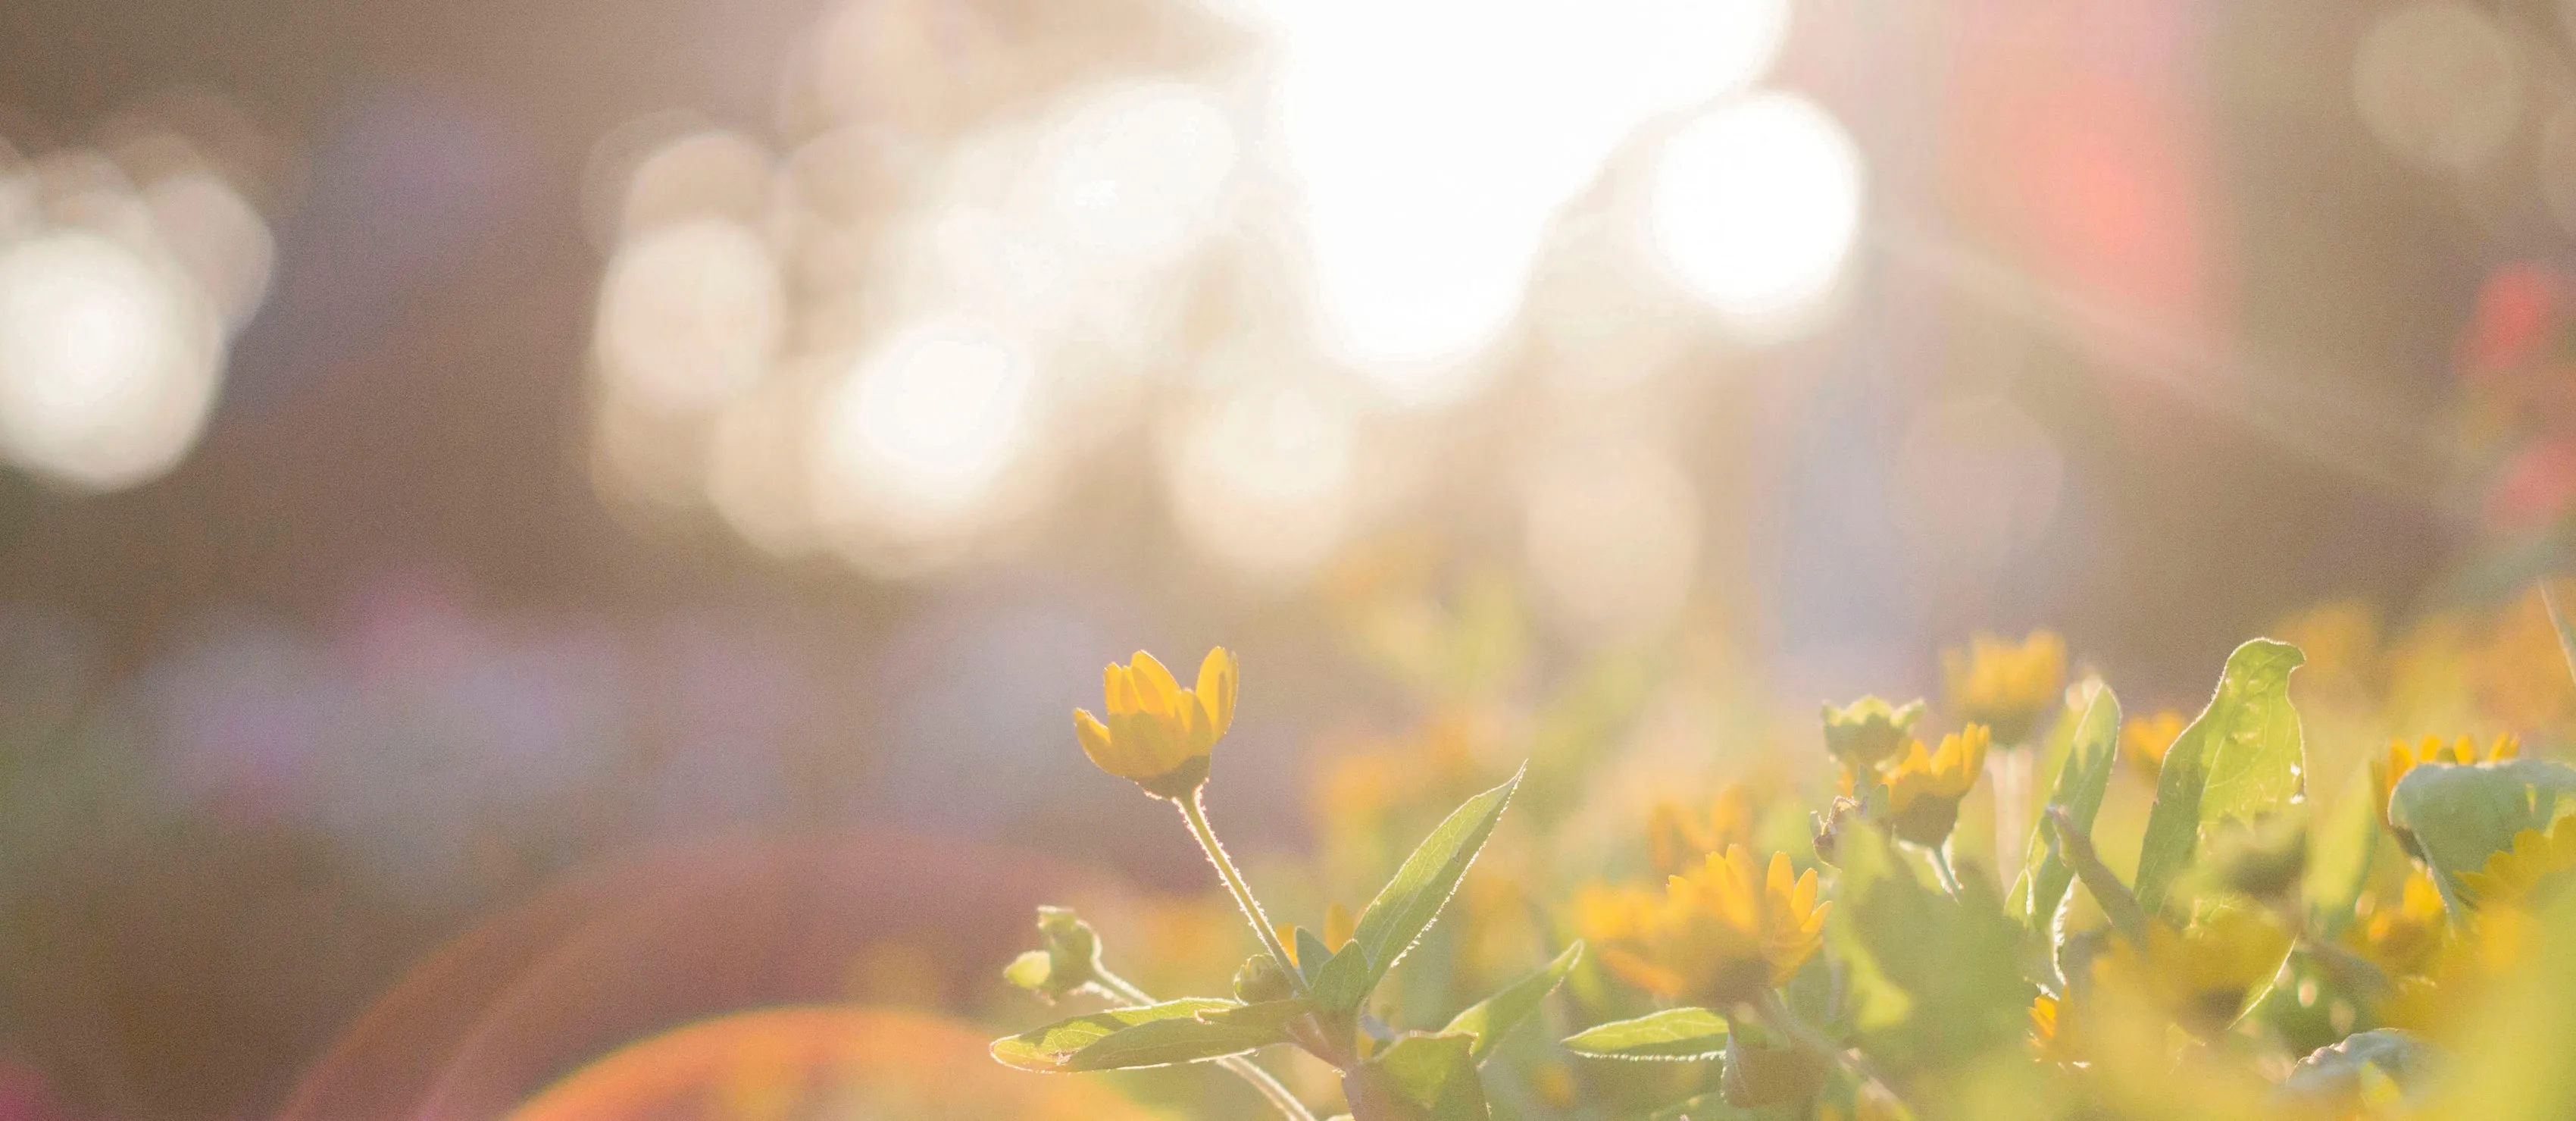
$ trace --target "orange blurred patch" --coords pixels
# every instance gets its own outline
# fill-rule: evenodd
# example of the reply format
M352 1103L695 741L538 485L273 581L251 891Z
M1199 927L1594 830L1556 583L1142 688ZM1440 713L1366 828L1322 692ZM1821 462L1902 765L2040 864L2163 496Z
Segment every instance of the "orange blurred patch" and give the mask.
M690 1024L619 1048L568 1075L508 1115L511 1121L766 1121L856 1116L886 1119L980 1117L1118 1121L1152 1116L1090 1080L1036 1077L1000 1067L988 1055L986 1034L954 1019L921 1013L861 1008L791 1007L739 1013Z

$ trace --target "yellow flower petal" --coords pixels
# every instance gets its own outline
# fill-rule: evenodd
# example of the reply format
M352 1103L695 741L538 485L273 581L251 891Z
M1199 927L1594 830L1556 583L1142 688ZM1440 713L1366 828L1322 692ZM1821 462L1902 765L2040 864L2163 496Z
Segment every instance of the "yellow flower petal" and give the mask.
M1199 669L1195 687L1197 698L1205 707L1215 737L1221 737L1229 730L1235 710L1239 672L1236 657L1223 647L1214 647L1207 654Z

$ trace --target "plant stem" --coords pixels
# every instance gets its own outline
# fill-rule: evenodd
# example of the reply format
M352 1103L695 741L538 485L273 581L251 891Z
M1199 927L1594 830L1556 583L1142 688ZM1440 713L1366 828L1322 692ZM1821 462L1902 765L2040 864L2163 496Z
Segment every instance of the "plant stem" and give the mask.
M2059 851L2120 934L2141 950L2145 948L2148 923L2147 914L2128 886L2122 883L2100 860L2087 832L2076 827L2063 807L2051 805L2045 816L2057 838Z
M1927 848L1931 863L1940 884L1949 896L1956 900L1961 894L1963 889L1952 864L1948 851L1948 843L1946 839L1941 845Z
M1282 943L1249 886L1231 860L1207 819L1203 804L1201 787L1185 799L1173 800L1200 846L1216 869L1263 946L1300 996L1310 991L1292 956Z
M1215 1060L1218 1065L1240 1077L1258 1091L1289 1121L1316 1121L1313 1114L1273 1075L1246 1056L1238 1055ZM1094 970L1095 984L1114 998L1139 1004L1157 1003L1153 997L1130 982L1104 968Z
M1766 990L1755 1007L1760 1019L1792 1040L1799 1047L1829 1057L1892 1100L1899 1100L1887 1080L1880 1076L1873 1065L1856 1051L1843 1048L1801 1018L1785 1004L1776 991Z

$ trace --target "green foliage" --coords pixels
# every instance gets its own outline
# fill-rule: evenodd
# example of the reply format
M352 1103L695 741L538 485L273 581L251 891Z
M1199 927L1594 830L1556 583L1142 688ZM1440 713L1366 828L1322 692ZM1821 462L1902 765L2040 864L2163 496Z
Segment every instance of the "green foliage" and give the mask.
M1490 836L1525 772L1518 771L1506 782L1467 800L1427 836L1358 918L1353 942L1341 953L1362 955L1354 965L1337 968L1331 963L1317 974L1315 995L1327 1008L1341 1013L1358 1007L1383 976L1435 919Z
M1875 830L1857 830L1843 845L1845 856L1835 918L1852 936L1834 943L1850 968L1855 996L1864 1003L1859 1022L1865 1048L1901 1068L1958 1063L2019 1041L2033 991L2018 967L2023 927L2004 913L1994 888L1979 877L1969 877L1956 900L1925 886L1905 867L1891 845ZM1891 1022L1885 1013L1890 1009L1904 1010Z
M1562 1045L1577 1054L1601 1058L1676 1061L1714 1058L1724 1051L1729 1037L1729 1023L1717 1012L1703 1008L1687 1007L1661 1011L1640 1017L1597 1025L1564 1040Z
M2509 848L2518 831L2546 828L2555 816L2559 800L2576 794L2576 768L2546 759L2518 759L2470 765L2431 763L2414 766L2397 784L2391 796L2391 822L2411 830L2433 870L2447 905L2457 912L2467 903L2458 876L2481 869L2492 854Z
M2056 771L2047 804L2064 808L2073 826L2089 833L2107 790L2117 759L2121 714L2120 705L2110 689L2095 679L2084 686L2089 695L2073 723L2068 748ZM2046 933L2070 889L2075 873L2061 852L2048 844L2048 830L2044 824L2032 834L2025 865L2022 911L2026 928L2035 933Z
M2311 921L2327 939L2338 936L2354 915L2355 903L2367 888L2381 833L2372 805L2373 789L2367 769L2356 769L2329 811L2322 815L2312 845L2304 892Z
M1225 1015L1262 1007L1216 998L1186 998L1142 1006L1108 1010L1069 1018L997 1041L990 1048L995 1059L1010 1067L1039 1072L1073 1072L1158 1066L1226 1057L1287 1039L1280 1026L1286 1017L1271 1018L1272 1008L1237 1019Z
M2377 1029L2353 1034L2335 1044L2318 1049L2298 1062L2281 1084L2283 1098L2322 1105L2347 1104L2361 1097L2372 1070L2404 1090L2421 1086L2439 1060L2432 1048L2415 1035L2399 1029Z
M1585 944L1577 940L1546 965L1457 1014L1443 1029L1443 1034L1469 1034L1476 1038L1471 1055L1478 1063L1490 1054L1501 1038L1537 1010L1546 996L1554 991L1581 958Z
M2303 794L2305 765L2302 729L2287 691L2289 675L2306 659L2296 646L2260 638L2241 645L2228 658L2212 700L2179 737L2165 756L2139 862L2134 894L2149 913L2160 911L2177 875L2193 861L2203 827L2228 819L2246 819L2282 808Z
M1411 1033L1397 1039L1364 1062L1362 1077L1374 1105L1373 1116L1382 1115L1393 1121L1485 1121L1489 1114L1474 1055L1476 1036L1446 1032L1437 1034Z

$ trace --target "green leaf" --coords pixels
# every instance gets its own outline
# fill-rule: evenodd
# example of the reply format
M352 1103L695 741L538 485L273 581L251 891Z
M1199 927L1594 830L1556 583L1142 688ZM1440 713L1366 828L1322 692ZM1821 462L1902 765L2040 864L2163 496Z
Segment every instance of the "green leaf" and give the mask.
M1983 877L1967 877L1958 899L1930 889L1908 872L1883 835L1873 829L1856 831L1843 845L1845 861L1832 924L1851 928L1839 948L1851 970L1863 1047L1898 1069L1949 1068L2018 1043L2025 1029L2032 988L2023 978L2020 963L2023 926L2003 912L1996 888Z
M992 1056L1007 1066L1046 1072L1064 1072L1068 1069L1097 1069L1101 1067L1074 1067L1074 1058L1106 1039L1159 1023L1198 1023L1199 1013L1223 1013L1245 1005L1215 997L1184 997L1135 1008L1111 1008L1103 1013L1079 1015L992 1042ZM1188 1062L1188 1059L1162 1059L1162 1062ZM1259 1044L1248 1044L1238 1051L1248 1051Z
M2356 768L2330 811L2321 817L2312 847L2302 892L2312 922L2328 941L2337 937L2352 919L2356 902L2368 886L2373 859L2380 844L2381 831L2372 805L2373 787L2367 768Z
M1443 1034L1466 1033L1476 1037L1471 1057L1480 1063L1495 1047L1501 1038L1539 1008L1545 997L1556 988L1581 957L1585 945L1578 939L1547 964L1457 1014L1443 1030Z
M1318 1000L1327 1006L1343 1011L1351 1010L1365 1001L1372 988L1366 952L1355 941L1346 945L1314 971L1312 985Z
M1328 1007L1340 1012L1358 1008L1381 978L1432 923L1488 839L1525 772L1525 766L1504 783L1467 800L1423 840L1357 920L1353 948L1364 954L1366 968L1335 977L1320 977L1314 995Z
M1728 1022L1717 1012L1703 1008L1688 1007L1661 1011L1641 1017L1597 1025L1564 1040L1562 1045L1578 1054L1602 1058L1675 1061L1715 1058L1725 1049L1729 1033Z
M2281 1097L2304 1104L2347 1108L2361 1097L2368 1071L2374 1070L2406 1089L2423 1084L2441 1059L2431 1047L2415 1036L2400 1029L2377 1029L2350 1035L2338 1043L2318 1049L2298 1062L2280 1084Z
M1473 1055L1475 1037L1463 1034L1408 1033L1365 1061L1364 1080L1387 1116L1408 1121L1486 1121L1489 1113Z
M2142 847L2135 887L2139 902L2150 914L2160 910L2177 875L2193 861L2202 828L2223 819L2245 819L2281 808L2303 794L2305 762L2300 720L2287 694L2288 675L2305 660L2295 645L2257 638L2238 647L2227 660L2213 698L2167 752Z
M2071 823L2089 834L2110 781L2116 760L2122 711L2113 692L2097 680L2089 682L2090 696L2076 720L2067 753L2055 775L2048 803L2065 808ZM2022 912L2026 928L2037 934L2050 930L2056 913L2069 891L2075 873L2064 857L2048 844L2049 833L2043 821L2031 837L2025 867L2030 869L2030 884Z
M1335 954L1333 950L1325 945L1320 936L1303 926L1293 928L1292 945L1299 971L1311 986Z
M2517 832L2548 827L2561 800L2576 794L2576 768L2550 760L2519 759L2470 765L2425 763L2412 768L2398 783L2391 797L2391 821L2412 830L2432 867L2447 904L2457 913L2466 902L2458 876L2482 869L2492 854L2509 848Z

